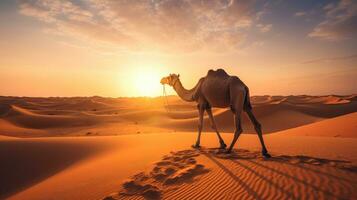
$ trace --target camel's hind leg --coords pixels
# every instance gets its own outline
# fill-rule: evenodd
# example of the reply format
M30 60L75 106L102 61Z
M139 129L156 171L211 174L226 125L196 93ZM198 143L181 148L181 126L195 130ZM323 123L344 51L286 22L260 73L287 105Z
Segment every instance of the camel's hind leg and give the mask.
M204 105L198 105L199 115L198 131L198 135L197 139L196 144L191 147L195 148L199 148L200 146L200 142L201 134L203 126L203 122L204 110L205 110Z
M257 132L262 148L262 155L265 157L271 157L266 148L262 134L261 125L256 118L253 113L251 108L246 108L245 110L248 115L249 118L253 124L256 132Z
M215 122L214 119L211 108L207 108L206 111L210 119L211 124L212 128L216 133L219 139L220 144L220 148L222 149L226 148L226 145L220 134L218 130Z
M232 91L232 88L231 91L231 101L232 103L231 108L235 115L235 124L236 128L233 139L228 149L227 148L227 153L230 153L232 150L236 142L240 135L243 131L241 125L241 114L243 107L244 102L245 92L238 89L236 91Z
M231 152L236 142L243 130L242 131L241 122L241 112L236 112L235 115L235 124L236 128L233 139L229 147L226 152L229 153Z

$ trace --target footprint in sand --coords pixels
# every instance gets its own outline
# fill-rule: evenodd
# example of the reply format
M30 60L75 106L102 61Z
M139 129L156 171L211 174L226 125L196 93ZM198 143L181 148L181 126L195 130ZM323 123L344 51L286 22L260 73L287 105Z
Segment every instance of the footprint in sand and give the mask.
M168 155L164 156L162 160L156 163L151 171L147 173L142 172L133 176L130 180L126 181L122 186L122 189L119 193L111 195L103 199L109 200L112 199L119 199L127 197L142 197L146 199L159 199L162 197L162 193L167 190L178 186L182 184L189 183L193 181L201 175L210 171L205 166L201 164L197 164L195 157L199 156L199 153L194 150L182 150L184 151L172 152Z
M138 173L122 184L122 189L117 193L109 196L105 198L106 200L139 198L143 199L155 199L168 198L189 199L195 197L210 198L214 195L222 196L226 199L244 199L248 196L259 199L265 199L260 197L287 199L303 199L310 195L313 199L328 197L339 198L343 199L349 196L353 197L354 193L354 183L349 178L345 177L346 173L353 177L357 167L347 161L335 160L299 155L274 155L269 160L262 157L260 151L251 151L242 149L238 149L230 154L226 154L216 149L210 149L202 148L199 150L188 150L173 152L163 157L159 162L155 163L151 171ZM209 166L209 169L205 166L197 162L197 156L202 156L199 160ZM209 181L217 179L211 177L220 177L222 181L214 182ZM212 188L209 192L201 189L206 187ZM349 172L341 172L335 169L342 169ZM314 184L324 184L323 188ZM255 188L258 181L260 183L259 187ZM328 192L333 189L337 191L334 192ZM271 193L262 192L271 190ZM291 184L294 187L286 187ZM206 163L204 159L211 162ZM200 177L205 173L205 177ZM226 186L231 184L231 188Z

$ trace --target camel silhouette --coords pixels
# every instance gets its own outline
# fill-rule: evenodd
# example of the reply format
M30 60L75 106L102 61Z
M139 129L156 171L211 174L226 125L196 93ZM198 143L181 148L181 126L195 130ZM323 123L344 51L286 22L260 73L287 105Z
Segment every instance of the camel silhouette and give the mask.
M250 100L248 87L236 76L230 76L222 69L217 70L209 70L206 76L201 78L196 85L196 86L189 90L184 88L179 78L179 74L171 74L168 76L161 79L161 84L167 84L173 87L179 97L185 101L193 102L193 101L197 102L197 106L199 113L198 138L193 148L199 148L203 122L204 111L206 111L210 119L211 124L218 137L220 144L220 148L224 149L226 146L217 128L211 109L212 107L225 108L229 107L235 116L235 124L236 128L233 139L229 147L225 152L230 154L238 138L242 132L241 121L241 114L244 110L253 124L256 132L257 132L262 148L262 155L265 157L270 157L264 142L262 134L261 125L253 114Z

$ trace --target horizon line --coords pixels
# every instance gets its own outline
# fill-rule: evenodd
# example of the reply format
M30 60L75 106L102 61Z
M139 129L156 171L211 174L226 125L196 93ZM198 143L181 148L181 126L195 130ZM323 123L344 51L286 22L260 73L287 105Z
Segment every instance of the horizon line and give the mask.
M87 96L23 96L5 95L0 95L0 99L2 97L6 97L25 98L92 98L96 97L103 98L152 98L150 99L165 97L163 96L120 96L116 97L106 96L95 95ZM345 94L338 94L334 93L336 94L287 94L289 95L275 94L270 95L268 94L264 94L250 95L250 97L259 96L304 96L349 96L357 95L357 93ZM180 97L177 95L167 95L167 97Z

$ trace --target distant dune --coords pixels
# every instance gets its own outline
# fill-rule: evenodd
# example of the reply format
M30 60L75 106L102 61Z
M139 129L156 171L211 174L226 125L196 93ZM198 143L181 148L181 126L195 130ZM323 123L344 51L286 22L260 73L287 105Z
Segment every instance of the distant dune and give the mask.
M0 134L11 136L24 137L78 135L92 135L92 129L100 127L101 131L97 131L95 135L107 135L128 134L147 133L160 131L197 131L197 110L194 103L185 102L175 96L169 96L168 101L169 105L165 110L163 97L151 98L114 98L92 97L81 97L63 98L59 97L45 98L17 97L0 97ZM262 124L264 133L271 133L297 127L350 113L357 112L357 95L341 96L332 95L328 96L310 96L302 95L300 96L255 96L251 97L255 115ZM223 132L234 132L233 113L228 109L213 109L219 130ZM254 129L247 116L243 113L243 128L245 133L254 133ZM209 119L205 116L204 131L211 131ZM116 132L112 129L116 126ZM122 127L131 127L126 129Z
M357 112L348 114L334 118L311 124L275 133L274 134L290 135L299 136L315 136L338 137L346 137L357 138Z

